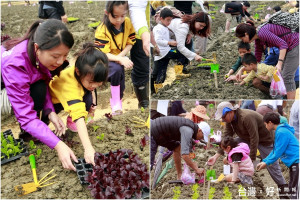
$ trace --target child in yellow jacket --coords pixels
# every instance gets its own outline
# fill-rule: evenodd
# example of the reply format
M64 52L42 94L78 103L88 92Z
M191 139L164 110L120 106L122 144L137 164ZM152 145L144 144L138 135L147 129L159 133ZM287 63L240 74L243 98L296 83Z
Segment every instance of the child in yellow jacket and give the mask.
M267 65L263 63L258 64L256 58L253 54L249 53L246 53L242 59L242 63L244 66L244 70L248 72L249 73L247 77L242 80L239 84L242 85L246 83L248 83L255 78L260 79L256 81L253 81L254 86L263 92L267 94L269 94L269 90L273 76L274 71L275 73L276 68L273 66Z
M89 112L94 112L96 107L95 89L106 82L108 73L108 60L105 54L98 50L97 46L91 43L87 43L82 50L81 50L76 54L77 58L74 66L69 67L60 72L60 76L54 76L52 81L49 84L52 100L56 113L64 110L69 113L67 120L67 127L74 132L78 132L81 141L84 148L84 157L87 163L90 163L94 165L94 155L95 151L90 141L86 125L86 120Z
M124 68L129 69L133 67L133 63L126 55L131 49L135 42L135 31L131 22L129 18L126 17L128 10L128 5L127 1L107 1L105 13L104 17L103 22L96 30L95 35L95 43L99 48L103 52L107 55L109 62L109 69L108 80L111 84L111 97L110 102L112 110L112 114L118 114L122 112L122 101L123 93L125 89L125 75Z

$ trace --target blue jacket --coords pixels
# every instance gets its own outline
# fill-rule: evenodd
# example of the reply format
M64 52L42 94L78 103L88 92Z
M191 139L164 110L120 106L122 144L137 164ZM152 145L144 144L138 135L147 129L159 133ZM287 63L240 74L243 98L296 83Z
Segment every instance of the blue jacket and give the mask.
M275 131L275 140L273 150L263 161L264 162L268 165L272 164L280 158L283 163L288 167L295 163L299 163L299 142L295 136L294 135L294 128L289 125L286 123L282 124L280 124Z

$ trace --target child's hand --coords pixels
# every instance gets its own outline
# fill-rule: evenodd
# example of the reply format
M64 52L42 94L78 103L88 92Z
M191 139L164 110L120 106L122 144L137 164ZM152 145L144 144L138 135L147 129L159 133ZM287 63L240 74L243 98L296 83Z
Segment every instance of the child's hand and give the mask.
M245 84L245 81L241 81L240 83L233 83L236 85L240 85L240 86Z
M94 157L95 151L93 147L92 147L85 149L84 156L84 157L86 161L86 163L89 163L93 165L94 167L95 165Z
M168 45L173 46L177 46L177 42L173 40L171 41L170 42L169 40Z
M236 81L236 76L234 75L232 75L228 77L225 81L229 82L230 81Z
M197 61L202 61L203 58L201 56L197 55L196 55L194 59Z
M131 69L133 67L133 63L128 57L124 56L125 57L122 57L119 59L119 63L125 67L125 69Z

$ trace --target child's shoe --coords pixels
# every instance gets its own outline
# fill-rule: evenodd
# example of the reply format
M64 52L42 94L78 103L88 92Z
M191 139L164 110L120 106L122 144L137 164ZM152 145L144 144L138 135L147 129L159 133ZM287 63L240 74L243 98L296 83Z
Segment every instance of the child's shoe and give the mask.
M67 128L71 130L73 132L78 132L78 130L75 122L73 122L71 117L69 115L67 118Z

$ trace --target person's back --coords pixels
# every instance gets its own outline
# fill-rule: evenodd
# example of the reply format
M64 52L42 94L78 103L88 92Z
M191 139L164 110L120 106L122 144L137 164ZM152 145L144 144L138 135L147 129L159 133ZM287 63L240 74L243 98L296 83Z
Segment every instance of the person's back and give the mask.
M193 123L191 120L176 116L169 116L167 117L161 117L156 119L151 122L151 134L155 139L160 141L163 140L169 139L179 141L181 140L180 135L181 135L179 130L181 126L185 126L189 127L193 129L194 133L193 137L195 138L198 131L198 127L197 124Z
M192 9L193 1L174 1L174 7L179 10L185 14L192 14Z

